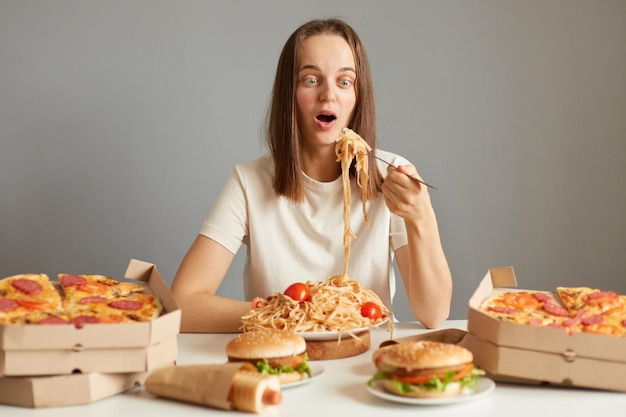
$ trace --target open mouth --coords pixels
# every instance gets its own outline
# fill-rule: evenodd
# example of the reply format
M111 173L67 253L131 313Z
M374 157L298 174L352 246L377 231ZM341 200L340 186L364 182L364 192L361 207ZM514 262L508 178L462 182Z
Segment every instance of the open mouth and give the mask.
M334 114L330 113L322 113L318 115L317 114L316 119L319 121L325 123L329 123L335 120L336 120L336 116Z

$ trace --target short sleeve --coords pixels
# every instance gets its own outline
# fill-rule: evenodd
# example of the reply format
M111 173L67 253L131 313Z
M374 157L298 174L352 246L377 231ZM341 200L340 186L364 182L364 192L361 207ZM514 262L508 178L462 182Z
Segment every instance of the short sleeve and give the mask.
M248 224L247 205L245 195L245 180L238 167L234 167L229 173L210 211L204 220L199 233L210 238L226 248L234 254L238 251L247 235Z

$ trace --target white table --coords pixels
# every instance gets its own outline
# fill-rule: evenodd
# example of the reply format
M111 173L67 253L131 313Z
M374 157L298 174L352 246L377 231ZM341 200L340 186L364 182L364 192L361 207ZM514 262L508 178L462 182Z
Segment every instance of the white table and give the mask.
M366 382L375 370L370 360L372 351L390 335L384 328L371 331L371 350L355 357L323 361L314 361L311 365L324 367L324 373L308 383L282 390L283 400L275 412L263 415L329 417L339 415L348 415L358 417L381 417L405 415L436 416L518 416L522 417L547 416L588 417L603 414L622 415L626 410L626 393L537 386L511 385L498 383L492 393L473 401L454 404L431 406L401 404L387 401L376 397L366 390ZM20 417L24 416L51 417L102 417L203 416L212 415L237 416L250 416L255 414L219 410L153 397L141 387L125 393L87 405L57 408L32 409L0 405L0 416ZM180 334L179 339L179 364L225 363L224 345L235 335L231 334ZM409 336L427 331L417 323L395 323L394 337ZM447 321L443 328L465 328L466 321Z

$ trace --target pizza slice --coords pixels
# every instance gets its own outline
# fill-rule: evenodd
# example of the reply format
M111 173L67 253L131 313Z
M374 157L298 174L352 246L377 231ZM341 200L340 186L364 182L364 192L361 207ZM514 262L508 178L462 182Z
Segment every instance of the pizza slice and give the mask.
M58 277L65 295L65 300L72 302L77 302L86 297L101 297L109 299L134 293L140 293L144 291L144 286L132 283L125 282L121 282L110 277L99 275L83 275L59 274Z
M64 314L61 297L54 285L45 274L19 274L0 280L0 324L23 324L46 323L54 321L56 317L62 318Z
M66 301L65 308L70 321L80 328L83 324L93 323L118 323L141 322L150 321L158 317L163 312L163 307L160 301L157 297L151 295L138 293L130 293L109 299L99 296L94 296L84 297L77 301Z
M11 311L13 315L23 315L33 311L40 311L59 312L63 310L61 296L47 275L43 274L20 274L5 278L0 281L0 297L4 299L14 301L2 301L3 307L0 311L6 310L4 313ZM13 306L17 303L17 307Z
M626 335L626 297L615 292L586 287L557 287L557 293L571 317L571 320L576 322L582 331L592 333L620 336Z

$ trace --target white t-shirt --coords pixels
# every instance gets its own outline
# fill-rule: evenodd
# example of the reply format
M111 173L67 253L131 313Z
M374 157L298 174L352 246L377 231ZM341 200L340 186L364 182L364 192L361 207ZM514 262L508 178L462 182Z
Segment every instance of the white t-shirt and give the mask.
M299 205L283 197L277 198L272 186L274 172L272 156L268 153L257 159L234 167L230 172L211 210L205 219L200 233L214 240L235 254L244 243L247 247L247 252L244 273L244 297L249 300L256 296L264 298L284 290L292 282L321 281L328 277L341 274L344 268L344 248L343 185L341 176L331 182L323 183L304 176L305 198ZM356 237L351 240L348 275L376 293L390 310L395 288L395 276L393 266L394 251L408 243L404 221L389 211L381 194L373 201L367 202L368 226L363 217L360 189L352 180L351 217L351 229ZM406 160L394 154L378 150L376 154L395 164L407 164ZM379 169L386 176L386 166L380 162Z

